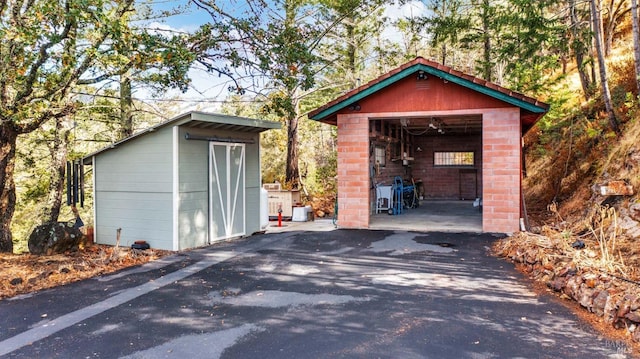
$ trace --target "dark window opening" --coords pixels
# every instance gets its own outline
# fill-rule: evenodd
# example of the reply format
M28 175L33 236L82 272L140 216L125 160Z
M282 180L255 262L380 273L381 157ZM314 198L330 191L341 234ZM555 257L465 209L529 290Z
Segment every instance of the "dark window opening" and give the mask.
M474 160L474 152L434 152L434 166L453 167L473 167L475 163Z

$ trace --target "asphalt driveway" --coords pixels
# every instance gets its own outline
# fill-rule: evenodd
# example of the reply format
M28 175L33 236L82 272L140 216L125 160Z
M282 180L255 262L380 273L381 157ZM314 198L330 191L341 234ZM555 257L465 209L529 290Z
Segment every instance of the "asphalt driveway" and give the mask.
M393 231L335 230L324 232L298 231L264 234L178 254L150 264L111 275L0 302L0 356L11 358L437 358L630 358L624 345L601 337L550 296L537 296L511 264L489 256L486 251L495 237L488 234L425 233Z

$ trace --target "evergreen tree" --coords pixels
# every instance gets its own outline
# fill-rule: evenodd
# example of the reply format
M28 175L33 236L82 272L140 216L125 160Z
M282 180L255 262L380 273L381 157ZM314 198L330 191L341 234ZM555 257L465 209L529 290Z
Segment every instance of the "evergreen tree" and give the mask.
M533 2L526 0L509 0L509 11L504 11L500 20L503 25L499 42L497 46L498 59L506 64L505 71L508 86L518 91L533 94L538 93L549 85L550 73L556 69L559 61L558 52L567 52L561 41L563 32L561 25L553 16L551 10L556 4L556 0L545 0Z

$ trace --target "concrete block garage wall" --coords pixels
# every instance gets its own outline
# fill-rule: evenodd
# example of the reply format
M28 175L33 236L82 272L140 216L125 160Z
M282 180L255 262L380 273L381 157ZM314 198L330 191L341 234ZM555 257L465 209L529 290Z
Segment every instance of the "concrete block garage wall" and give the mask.
M407 173L403 177L408 178L412 177L423 179L426 198L438 199L460 199L460 178L470 181L471 173L461 173L461 168L438 168L433 166L433 151L474 151L477 174L477 191L483 199L483 231L487 232L510 233L519 230L520 207L521 163L521 129L519 108L504 108L502 109L487 109L482 112L483 122L482 136L423 136L414 139L415 147L420 146L422 151L413 153L415 160ZM371 183L369 176L371 167L368 131L369 121L367 114L356 113L338 115L338 183L339 225L344 228L368 228L370 205L372 196ZM472 192L472 188L467 185L461 189L465 192ZM393 171L399 170L393 166Z
M483 151L484 155L483 166L484 177L483 198L483 231L488 232L510 233L519 230L519 225L521 197L520 191L521 181L521 127L519 118L520 114L518 107L508 109L496 109L485 112L483 116Z
M422 180L425 199L446 199L450 200L467 199L474 199L476 192L480 195L482 191L482 135L454 136L440 135L442 136L418 136L414 138L415 148L420 147L422 151L412 153L415 159L412 163L411 170L413 178ZM475 164L473 167L434 167L434 152L473 152ZM476 174L472 174L470 170L476 170Z
M393 184L395 176L400 176L404 178L408 178L407 174L409 173L404 165L403 167L401 160L395 160L395 161L391 159L393 150L389 147L394 145L388 145L384 143L378 143L374 142L374 146L381 146L385 147L387 154L386 166L377 166L375 179L375 183L378 184L389 185ZM371 156L370 162L370 166L374 164L374 156Z
M368 136L369 120L367 114L338 115L338 152L337 156L338 200L339 209L338 214L339 225L344 228L367 228L369 223L370 184L369 171L369 140Z
M391 184L394 176L401 176L405 179L416 178L423 180L424 194L427 199L472 199L477 196L483 198L483 231L508 233L518 231L521 212L521 138L524 132L532 127L549 109L549 105L497 85L450 68L418 57L310 112L311 119L338 126L338 225L343 228L368 228L372 200L375 196L370 175L375 160L371 159L374 145L401 145L400 150L392 146L387 158L387 165L376 172L375 183ZM447 167L434 166L435 151L451 152L472 151L475 157L474 166ZM445 133L440 135L426 134L407 137L397 136L399 127L410 123L415 127L429 119L441 119ZM408 157L415 158L408 166L402 166L399 156L407 148ZM460 125L465 118L470 120L470 127ZM455 127L456 131L447 131L446 126Z

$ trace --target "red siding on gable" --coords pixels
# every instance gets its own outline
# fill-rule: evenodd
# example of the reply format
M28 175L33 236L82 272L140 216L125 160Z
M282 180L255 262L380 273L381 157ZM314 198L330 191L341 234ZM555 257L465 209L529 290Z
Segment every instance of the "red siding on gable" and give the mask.
M417 111L445 111L513 107L508 104L486 95L481 94L465 87L445 81L439 78L431 77L427 80L418 81L414 76L410 76L397 82L392 86L382 89L358 102L361 108L359 112L394 112ZM346 108L338 112L343 114L352 113L350 109Z
M437 76L443 75L452 82L460 83L463 87L468 85L473 88L485 87L493 98L503 98L508 97L513 106L522 108L520 120L524 130L530 129L541 116L549 109L549 105L527 96L474 76L466 74L449 67L420 57L404 64L373 80L346 93L332 101L309 113L309 118L336 125L337 120L336 113L349 104L340 105L345 101L349 101L353 97L365 92L375 89L374 93L383 90L375 87L381 86L384 88L396 86L397 82L405 81L411 78L416 79L423 66L436 70L434 74L429 71L423 71L429 79L438 79L446 83ZM421 81L420 89L429 86L429 80ZM457 100L445 97L444 102ZM536 109L532 111L529 105L533 105ZM323 112L332 108L332 112ZM486 96L478 92L477 95ZM525 107L530 108L525 111ZM503 107L507 104L498 106Z

